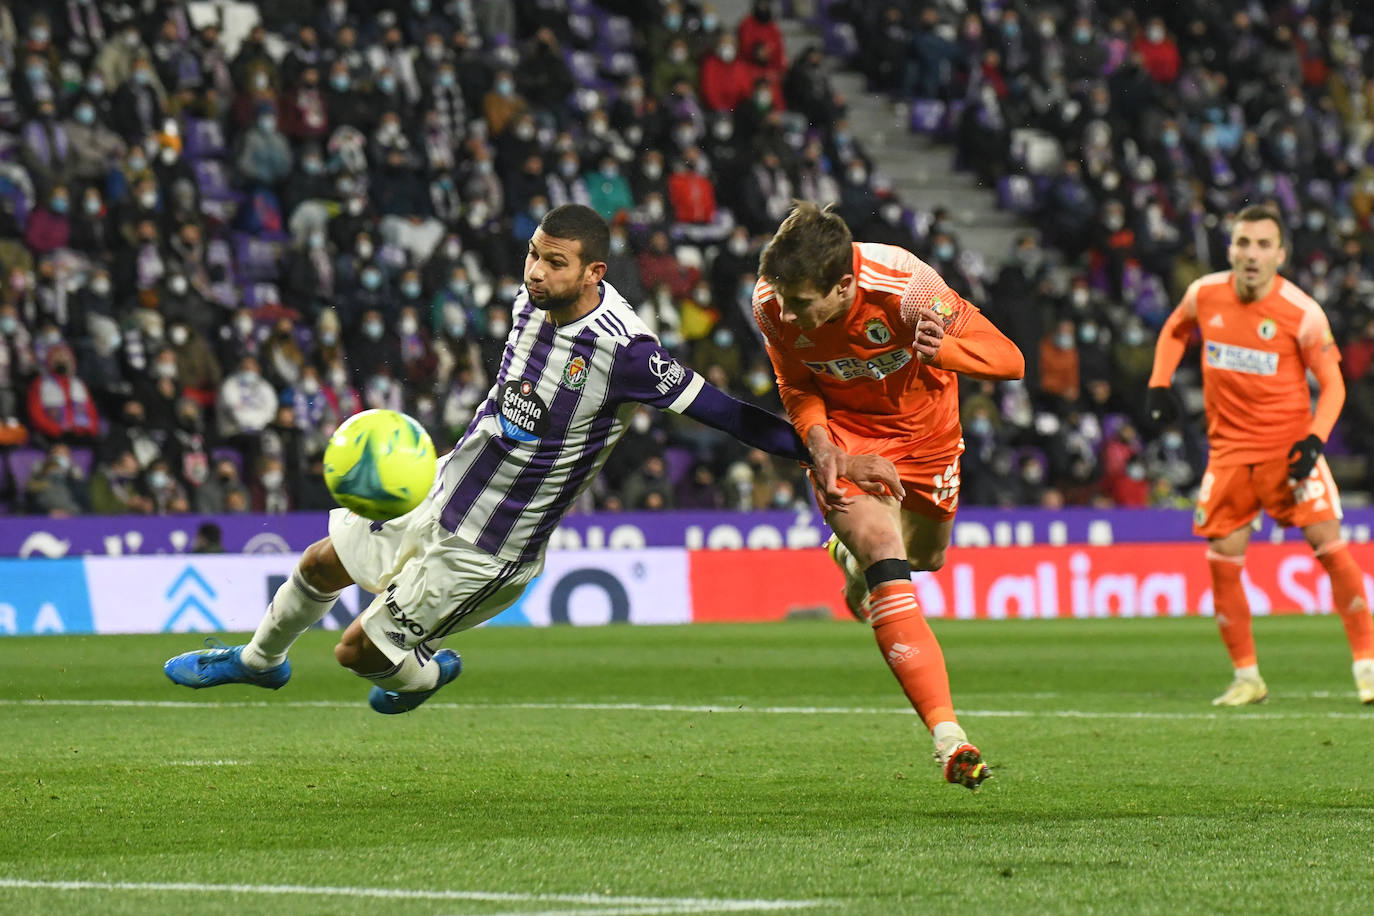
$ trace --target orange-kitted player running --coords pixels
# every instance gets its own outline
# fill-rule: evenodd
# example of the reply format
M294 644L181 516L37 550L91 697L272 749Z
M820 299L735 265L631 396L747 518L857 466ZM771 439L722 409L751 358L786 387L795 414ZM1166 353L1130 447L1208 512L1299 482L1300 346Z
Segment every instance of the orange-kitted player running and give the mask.
M1202 334L1203 395L1211 454L1198 493L1193 532L1207 538L1216 622L1236 672L1232 683L1213 705L1238 706L1267 700L1268 690L1259 674L1248 602L1240 579L1253 524L1263 510L1285 527L1299 527L1330 577L1334 604L1342 619L1354 659L1353 670L1360 702L1374 704L1374 631L1361 572L1340 533L1340 496L1321 451L1344 403L1345 388L1338 364L1340 357L1321 306L1277 271L1286 259L1284 230L1277 213L1264 206L1250 206L1236 215L1228 254L1233 270L1210 274L1192 283L1160 332L1146 405L1155 423L1171 423L1180 413L1169 386L1195 327ZM1306 374L1310 368L1321 391L1313 413Z
M932 736L947 781L975 788L989 775L978 749L968 741L955 716L941 648L922 616L910 577L911 570L934 570L942 567L959 496L959 459L964 447L960 428L957 372L981 379L1021 378L1025 362L1018 348L916 256L899 247L854 242L845 221L829 210L803 201L786 217L762 255L754 308L789 416L814 458L812 476L818 502L835 534L827 548L846 576L846 599L852 613L871 624L885 659ZM887 460L896 466L902 492L854 486L866 465Z

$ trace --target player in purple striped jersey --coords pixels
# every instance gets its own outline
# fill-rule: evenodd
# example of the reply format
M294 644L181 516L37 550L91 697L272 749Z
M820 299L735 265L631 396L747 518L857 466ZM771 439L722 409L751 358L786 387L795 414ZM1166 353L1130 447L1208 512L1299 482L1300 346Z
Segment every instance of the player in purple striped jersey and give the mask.
M773 454L809 462L808 452L788 422L719 391L665 350L632 308L603 278L609 246L608 225L593 209L569 204L548 212L531 238L524 268L524 285L514 301L512 326L494 384L458 444L442 459L430 497L406 516L375 524L340 508L330 512L329 536L306 549L292 576L279 588L249 644L183 653L163 666L173 682L197 688L237 682L279 689L291 676L286 652L297 637L326 614L342 589L355 582L378 596L344 632L334 652L339 663L373 682L368 701L380 713L400 713L414 708L459 674L462 665L455 651L436 648L449 634L478 625L511 605L541 570L549 535L583 489L593 481L640 403L687 415ZM867 455L845 456L837 474L872 492L899 488L895 468L885 459ZM837 482L832 500L848 503Z

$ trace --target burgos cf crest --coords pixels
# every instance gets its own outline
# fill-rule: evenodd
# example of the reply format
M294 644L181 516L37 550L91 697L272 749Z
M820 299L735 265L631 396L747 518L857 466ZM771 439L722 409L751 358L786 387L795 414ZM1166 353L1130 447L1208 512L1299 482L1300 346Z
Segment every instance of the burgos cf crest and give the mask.
M580 390L585 385L588 375L588 367L585 358L580 355L575 355L569 361L565 367L562 378L562 384L572 390Z
M865 322L864 331L866 338L875 344L881 345L887 343L891 338L891 332L881 320L876 318L872 318Z

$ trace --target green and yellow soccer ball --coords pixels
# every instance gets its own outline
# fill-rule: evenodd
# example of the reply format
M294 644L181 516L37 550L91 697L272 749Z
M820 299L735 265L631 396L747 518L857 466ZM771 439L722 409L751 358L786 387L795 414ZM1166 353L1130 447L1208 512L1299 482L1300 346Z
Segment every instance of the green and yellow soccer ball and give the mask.
M405 414L385 409L370 409L354 415L339 426L330 439L323 456L323 475L328 489L339 505L371 520L378 521L394 518L409 512L424 499L433 483L436 469L436 454L430 436L416 420Z

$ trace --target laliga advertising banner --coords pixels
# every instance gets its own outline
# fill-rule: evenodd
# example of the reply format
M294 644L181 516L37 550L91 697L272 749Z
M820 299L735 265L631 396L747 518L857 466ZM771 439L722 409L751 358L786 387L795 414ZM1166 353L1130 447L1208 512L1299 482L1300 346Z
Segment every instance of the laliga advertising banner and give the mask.
M1210 575L1201 543L1133 545L1129 547L1045 547L951 550L946 566L938 572L917 574L914 578L925 616L962 619L1148 617L1212 614ZM831 616L850 619L839 593L843 579L824 551L696 551L692 553L693 621L749 621L782 619L790 615L828 609ZM1317 613L1331 609L1330 583L1322 567L1305 544L1251 545L1243 580L1254 614ZM1367 593L1374 596L1374 545L1360 544L1350 548L1364 571Z
M581 625L765 621L817 614L849 619L839 594L842 578L823 550L657 550L550 551L545 569L514 606L491 621L497 625ZM255 628L270 598L297 562L295 554L198 556L92 557L37 561L0 559L0 635L63 633L246 632ZM961 619L1151 617L1211 614L1210 577L1201 543L1145 545L954 549L942 571L915 576L918 595L926 616ZM1251 546L1244 581L1254 613L1325 612L1331 607L1329 579L1305 544L1263 544ZM322 626L342 629L373 597L356 587L347 590ZM1362 568L1374 571L1374 544L1351 546ZM1374 581L1366 575L1366 588L1374 596Z
M71 633L243 632L254 630L277 587L290 575L298 556L294 554L263 555L170 555L143 557L93 557L35 561L0 558L0 635ZM545 569L516 604L493 621L504 625L689 623L692 619L688 583L688 553L679 549L550 552ZM357 587L347 589L322 626L340 630L371 602L373 596Z

